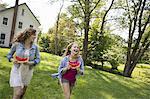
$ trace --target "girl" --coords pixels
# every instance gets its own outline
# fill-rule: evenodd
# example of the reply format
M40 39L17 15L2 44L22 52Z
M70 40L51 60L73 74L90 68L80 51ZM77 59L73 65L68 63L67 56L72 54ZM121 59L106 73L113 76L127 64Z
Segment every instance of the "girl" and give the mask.
M33 43L35 38L36 38L36 30L29 28L30 29L26 29L23 33L20 33L14 40L14 42L7 57L10 63L12 60L14 65L12 68L10 75L10 86L13 87L13 99L22 99L24 94L25 94L28 84L29 84L33 74L33 67L40 62L40 57L38 47ZM14 55L15 53L15 57ZM13 58L15 59L12 59Z
M84 64L82 59L80 55L79 54L79 48L78 44L74 42L74 43L69 44L67 47L65 52L63 56L65 57L62 60L58 69L58 72L61 85L64 93L65 99L70 99L71 94L73 86L74 86L76 79L76 75L79 74L83 74L84 70Z

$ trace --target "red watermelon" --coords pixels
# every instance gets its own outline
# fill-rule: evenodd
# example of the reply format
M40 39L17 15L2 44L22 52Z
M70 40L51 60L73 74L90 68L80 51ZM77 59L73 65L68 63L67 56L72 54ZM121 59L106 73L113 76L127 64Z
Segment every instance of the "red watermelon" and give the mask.
M77 61L73 62L69 61L69 66L70 64L71 68L76 68L80 66L80 63Z
M27 61L29 59L27 58L22 58L18 56L15 57L17 61Z

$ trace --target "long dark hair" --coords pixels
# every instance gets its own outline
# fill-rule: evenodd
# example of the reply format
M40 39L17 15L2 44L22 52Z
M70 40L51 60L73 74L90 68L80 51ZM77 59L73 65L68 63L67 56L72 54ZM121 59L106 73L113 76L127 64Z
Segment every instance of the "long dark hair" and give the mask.
M32 28L27 28L29 29L25 29L25 31L21 33L18 34L20 35L18 35L14 38L13 43L15 42L19 42L24 43L26 39L30 37L32 35L36 35L36 30Z

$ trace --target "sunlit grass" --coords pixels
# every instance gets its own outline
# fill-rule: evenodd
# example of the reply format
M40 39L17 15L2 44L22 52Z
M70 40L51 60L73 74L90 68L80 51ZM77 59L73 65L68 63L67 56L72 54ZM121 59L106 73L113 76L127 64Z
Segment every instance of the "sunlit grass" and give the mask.
M128 78L121 76L102 71L89 68L85 67L85 75L83 76L78 76L76 86L73 91L71 99L150 99L150 69L148 65L139 64L137 69L136 67L133 73L133 78ZM53 73L57 72L57 70L61 57L41 52L41 62L39 65L35 67L34 71L34 75L29 86L25 95L25 99L63 99L63 94L60 85L58 85L58 80L56 79L51 78L49 75ZM9 87L9 74L13 63L9 63L6 58L6 54L8 53L9 49L4 48L0 48L0 99L11 99L12 97L12 88ZM123 65L122 65L118 67L120 71L123 70Z

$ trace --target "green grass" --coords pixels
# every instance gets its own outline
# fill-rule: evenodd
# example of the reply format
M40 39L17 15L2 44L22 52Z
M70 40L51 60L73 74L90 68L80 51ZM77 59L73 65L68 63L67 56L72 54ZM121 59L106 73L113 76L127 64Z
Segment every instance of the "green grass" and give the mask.
M134 72L133 73L133 78L128 78L121 76L89 68L85 67L85 75L83 76L78 76L77 79L77 83L74 89L72 94L71 99L150 99L150 70L149 66L143 65L138 65ZM41 63L37 66L35 67L34 72L33 79L32 77L31 83L28 88L24 99L63 99L63 94L60 85L57 84L58 80L56 79L52 79L49 75L49 74L57 72L57 70L61 57L41 52ZM4 48L0 48L0 99L11 99L12 97L12 88L9 87L9 74L13 63L9 63L6 58L6 54L8 53L9 49ZM123 66L119 66L119 70L123 68Z

